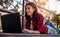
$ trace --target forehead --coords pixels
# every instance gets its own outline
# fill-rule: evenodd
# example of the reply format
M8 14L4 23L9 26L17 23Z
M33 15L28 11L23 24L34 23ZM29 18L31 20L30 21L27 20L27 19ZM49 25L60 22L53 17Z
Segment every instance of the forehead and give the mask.
M32 7L33 6L27 5L26 8Z

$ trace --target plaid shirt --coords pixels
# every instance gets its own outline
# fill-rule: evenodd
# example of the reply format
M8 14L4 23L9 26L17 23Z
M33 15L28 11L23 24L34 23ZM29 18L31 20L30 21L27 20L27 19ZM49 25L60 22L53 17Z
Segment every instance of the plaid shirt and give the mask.
M37 18L32 19L33 29L33 30L37 30L41 33L39 34L47 34L48 30L48 29L43 23L44 19L42 15L40 14L36 15L39 17ZM30 29L31 19L26 19L26 25L25 25L27 29Z

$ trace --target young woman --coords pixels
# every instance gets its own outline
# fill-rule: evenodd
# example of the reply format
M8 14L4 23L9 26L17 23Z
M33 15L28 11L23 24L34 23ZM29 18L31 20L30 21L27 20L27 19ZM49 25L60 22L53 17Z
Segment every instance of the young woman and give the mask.
M23 32L31 33L38 34L47 34L48 33L48 29L43 23L44 19L42 15L40 14L38 14L37 8L35 4L31 2L30 2L26 4L25 8L26 18L26 22L24 27Z

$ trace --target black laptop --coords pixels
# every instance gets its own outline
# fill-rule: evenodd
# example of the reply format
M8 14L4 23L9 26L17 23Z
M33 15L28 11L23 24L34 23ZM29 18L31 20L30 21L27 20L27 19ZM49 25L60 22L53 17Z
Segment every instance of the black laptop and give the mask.
M22 33L21 24L20 18L20 14L18 13L10 13L12 14L8 14L1 16L2 26L3 33Z

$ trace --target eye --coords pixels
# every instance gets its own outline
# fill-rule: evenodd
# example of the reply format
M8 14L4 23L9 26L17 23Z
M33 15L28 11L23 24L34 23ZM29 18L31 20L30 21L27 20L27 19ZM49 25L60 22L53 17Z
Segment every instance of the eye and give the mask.
M29 6L28 9L30 9Z
M30 7L26 7L25 11L26 10L31 8Z

